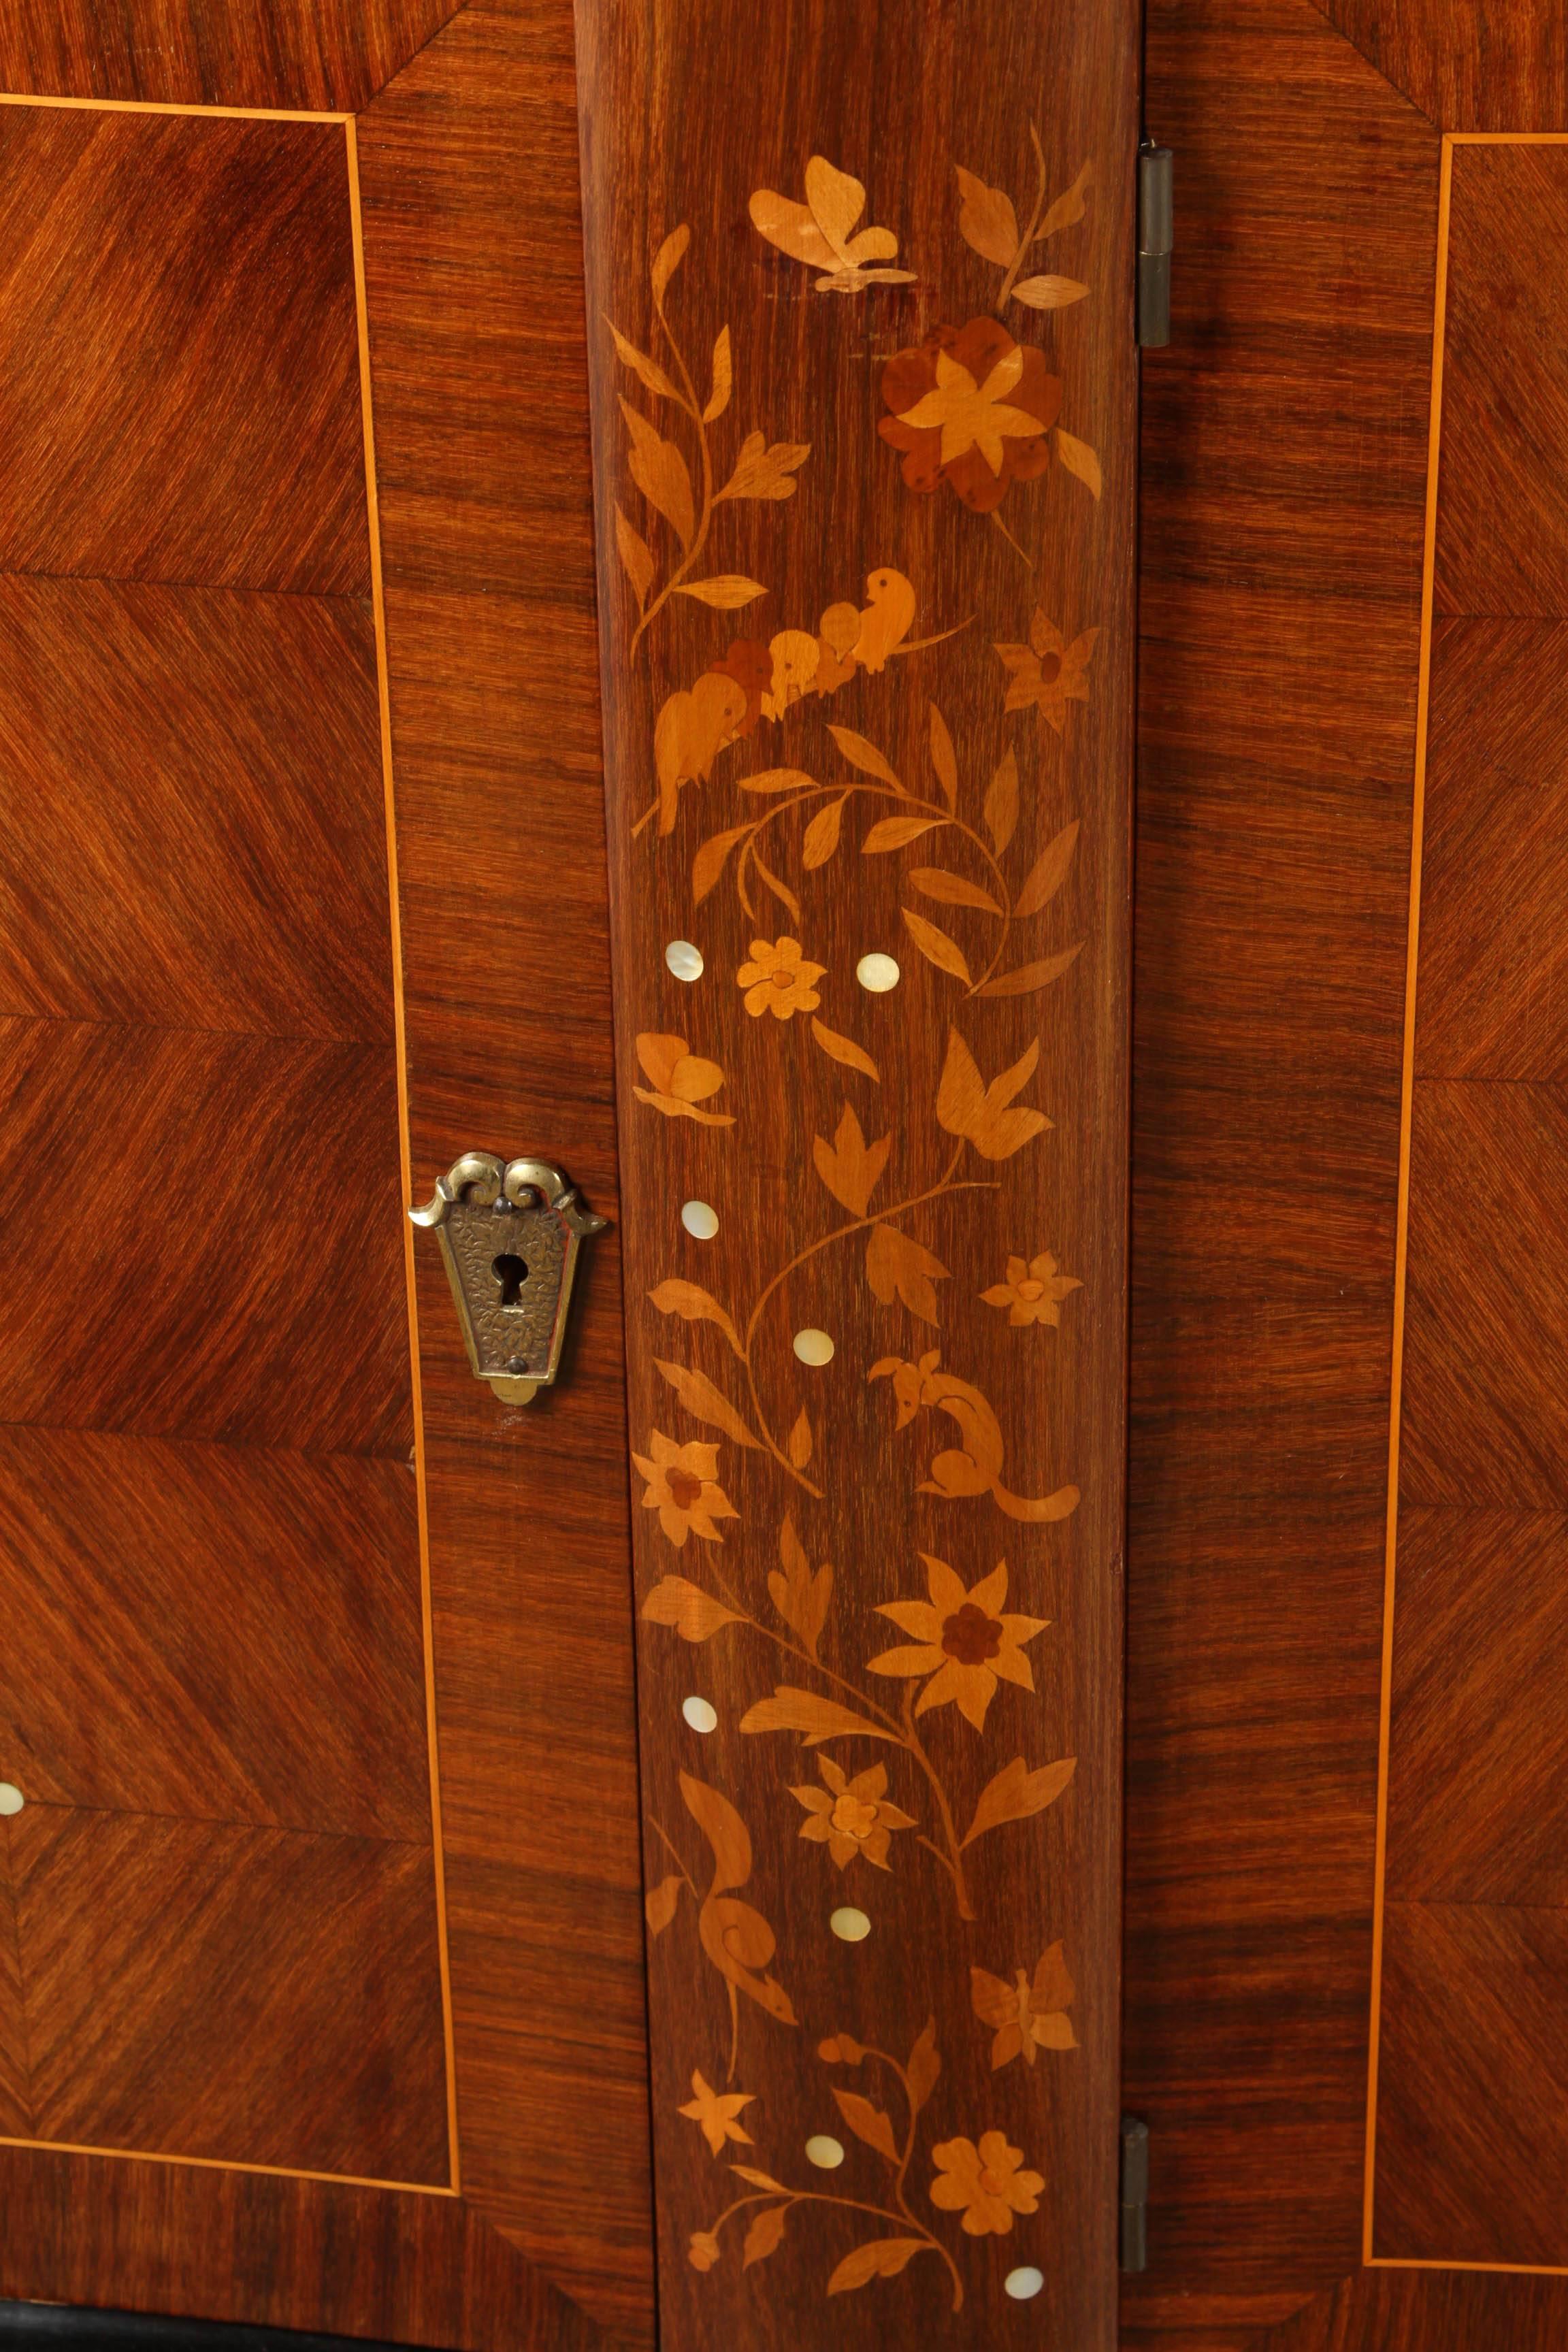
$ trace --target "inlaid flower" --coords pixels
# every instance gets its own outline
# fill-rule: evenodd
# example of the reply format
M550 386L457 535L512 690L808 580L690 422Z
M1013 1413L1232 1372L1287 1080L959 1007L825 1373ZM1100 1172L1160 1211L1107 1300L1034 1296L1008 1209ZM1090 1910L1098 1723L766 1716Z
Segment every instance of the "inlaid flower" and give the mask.
M833 1860L841 1870L859 1854L875 1866L886 1869L891 1832L915 1826L912 1818L886 1800L887 1774L881 1764L875 1765L850 1780L831 1759L819 1754L817 1762L825 1787L793 1787L791 1792L808 1811L800 1834L809 1841L826 1843Z
M943 2210L962 2212L963 2231L973 2235L1010 2233L1016 2214L1029 2215L1037 2211L1045 2177L1023 2167L1023 2150L1010 2146L1002 2131L991 2130L982 2134L977 2146L964 2137L933 2146L931 2156L939 2171L929 2191L933 2203Z
M691 2233L689 2244L689 2261L694 2268L702 2273L710 2272L721 2258L721 2246L716 2232L699 2231Z
M770 1011L777 1019L787 1020L796 1012L815 1012L821 1001L813 984L824 975L826 967L805 959L800 942L787 935L772 943L761 939L752 940L751 959L738 969L737 982L745 992L745 1009L755 1018Z
M1079 1279L1058 1274L1057 1258L1047 1251L1027 1261L1013 1255L1008 1257L1005 1281L993 1286L981 1294L984 1302L1008 1310L1008 1323L1017 1328L1040 1323L1059 1325L1061 1300L1082 1285Z
M632 1462L648 1484L643 1498L644 1508L658 1509L662 1531L677 1548L682 1548L690 1531L710 1543L723 1540L714 1520L740 1517L717 1482L718 1445L698 1441L680 1446L656 1429L649 1433L649 1457L633 1452Z
M922 344L897 352L882 371L881 395L891 414L879 422L880 436L903 454L901 475L910 488L931 494L945 478L962 501L978 512L998 508L1012 480L1036 478L1047 469L1050 455L1047 435L1059 415L1063 388L1037 348L1020 346L998 320L981 317L959 330L940 326Z
M869 1672L908 1679L931 1676L914 1706L917 1715L952 1702L974 1728L981 1729L1000 1678L1034 1692L1032 1671L1022 1647L1050 1622L1002 1612L1008 1582L1005 1561L971 1591L946 1562L923 1553L931 1601L879 1604L878 1611L914 1638L910 1645L895 1647L868 1661Z
M700 2126L713 2155L720 2154L727 2140L752 2146L752 2137L737 2120L743 2108L753 2101L754 2095L719 2094L710 2086L700 2071L691 2075L693 2100L680 2106L679 2112Z
M1098 627L1084 631L1069 644L1063 634L1038 607L1031 621L1029 645L997 644L994 648L1010 675L1005 698L1006 712L1037 706L1057 733L1063 732L1068 701L1090 698L1087 673L1100 633Z

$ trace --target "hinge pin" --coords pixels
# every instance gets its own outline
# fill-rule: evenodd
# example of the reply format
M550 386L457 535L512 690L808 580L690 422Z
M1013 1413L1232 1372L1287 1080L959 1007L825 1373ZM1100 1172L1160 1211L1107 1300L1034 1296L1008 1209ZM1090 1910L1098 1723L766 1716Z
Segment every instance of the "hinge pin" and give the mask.
M1126 2273L1141 2273L1147 2268L1147 2211L1149 2179L1149 2128L1146 2121L1125 2116L1121 2120L1121 2199L1120 2269Z
M1137 307L1137 339L1141 347L1164 347L1170 342L1171 291L1171 258L1173 244L1173 153L1169 148L1148 144L1139 153L1139 239Z

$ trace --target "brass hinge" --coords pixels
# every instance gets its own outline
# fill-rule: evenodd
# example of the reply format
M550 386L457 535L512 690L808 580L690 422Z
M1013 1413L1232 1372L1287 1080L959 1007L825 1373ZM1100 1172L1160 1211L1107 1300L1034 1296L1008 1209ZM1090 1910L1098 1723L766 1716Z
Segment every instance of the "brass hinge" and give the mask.
M1170 342L1171 260L1173 242L1173 154L1171 149L1146 142L1140 151L1138 183L1138 243L1137 339L1141 347L1163 347Z
M1147 2268L1147 2211L1149 2176L1149 2127L1143 2120L1123 2116L1121 2122L1121 2197L1120 2267L1122 2273L1139 2273Z

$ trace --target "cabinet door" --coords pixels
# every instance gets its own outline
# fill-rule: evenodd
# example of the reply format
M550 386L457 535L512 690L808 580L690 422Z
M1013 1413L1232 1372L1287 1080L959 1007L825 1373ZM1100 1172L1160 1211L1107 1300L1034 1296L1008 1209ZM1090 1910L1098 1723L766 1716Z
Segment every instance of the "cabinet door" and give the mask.
M1121 7L1044 34L1025 7L783 8L758 26L710 9L401 0L304 15L237 0L88 2L0 31L0 2295L460 2347L803 2343L909 2324L979 2344L1012 2321L1049 2344L1110 2343L1115 2185L1127 847L1131 662L1133 22ZM556 1164L587 1212L558 1375L529 1400L484 1351L554 1276L515 1221L468 1265L471 1357L426 1202L489 1209L470 1153Z

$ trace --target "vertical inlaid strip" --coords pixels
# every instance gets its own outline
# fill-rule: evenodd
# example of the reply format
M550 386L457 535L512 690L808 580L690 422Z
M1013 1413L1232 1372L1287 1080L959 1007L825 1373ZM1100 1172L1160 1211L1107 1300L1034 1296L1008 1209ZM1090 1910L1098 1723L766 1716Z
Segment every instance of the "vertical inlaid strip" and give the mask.
M579 0L579 53L627 1295L655 2136L665 2342L681 2352L768 2326L805 2347L879 2343L899 2324L983 2342L1028 2309L1031 2341L1077 2351L1114 2342L1130 782L1132 710L1134 11L1104 5L1053 29L1018 5L781 5L759 21L667 0L627 10Z

